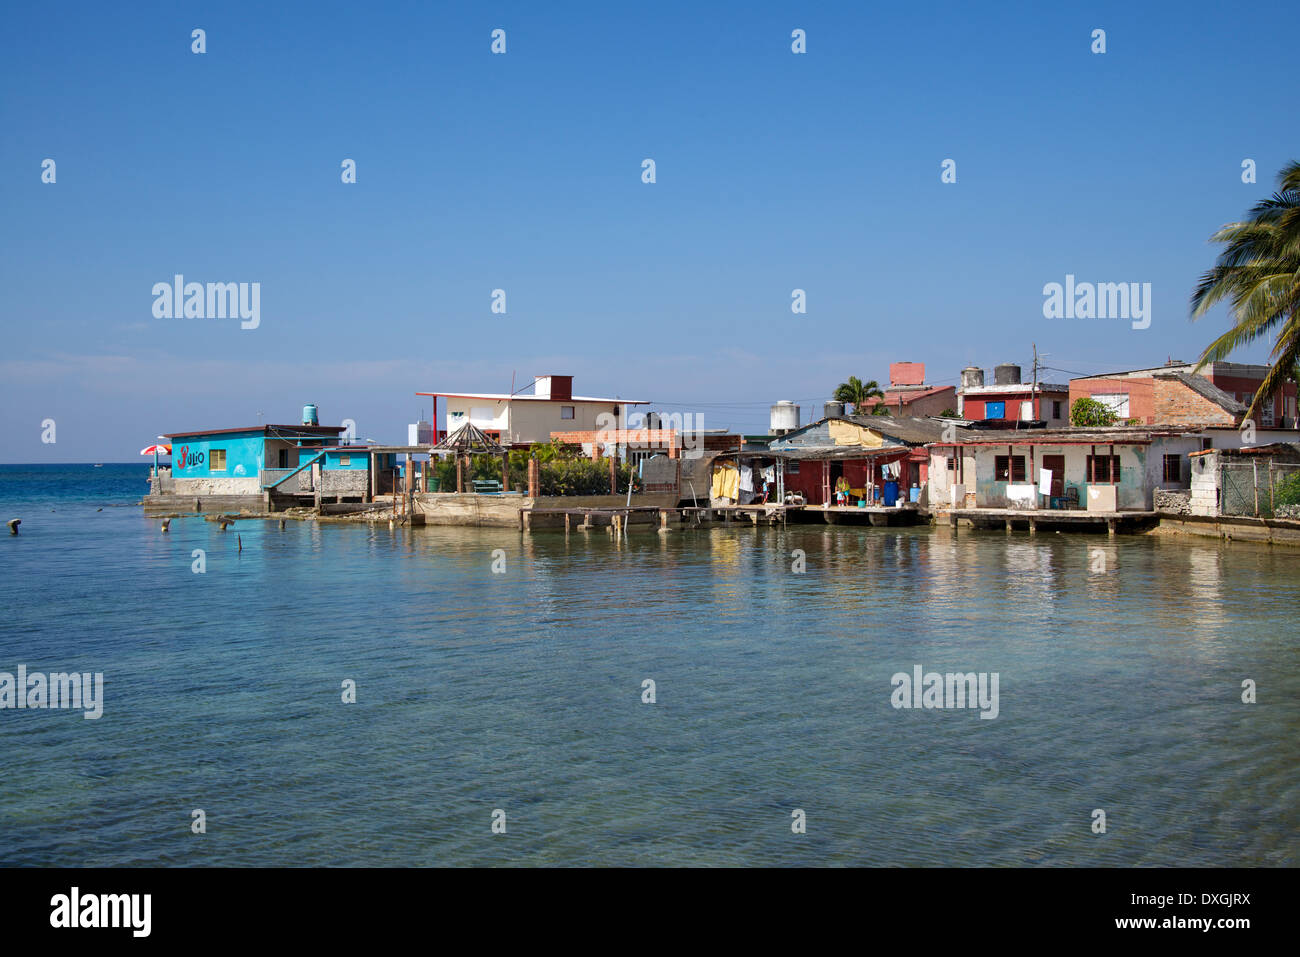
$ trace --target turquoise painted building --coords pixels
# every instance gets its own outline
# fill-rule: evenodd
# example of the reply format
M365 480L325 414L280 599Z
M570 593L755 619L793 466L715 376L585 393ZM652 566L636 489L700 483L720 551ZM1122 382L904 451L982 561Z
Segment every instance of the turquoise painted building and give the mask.
M173 494L203 496L325 495L339 500L367 498L373 486L372 470L391 470L395 465L395 455L374 453L369 447L344 444L343 426L323 426L310 422L299 425L277 425L171 433L164 437L172 444L172 472L161 481L162 490Z

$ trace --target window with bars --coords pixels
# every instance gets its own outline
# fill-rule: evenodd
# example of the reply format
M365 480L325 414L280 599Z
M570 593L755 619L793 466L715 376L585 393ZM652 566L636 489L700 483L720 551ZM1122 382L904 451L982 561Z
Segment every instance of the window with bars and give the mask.
M209 471L224 471L226 468L226 449L211 449L209 455Z
M1093 484L1100 483L1119 484L1121 475L1120 460L1119 455L1088 455L1087 460L1087 472L1088 482Z
M1167 454L1163 456L1163 481L1167 483L1181 483L1182 477L1181 456L1177 454Z
M1010 482L1024 482L1026 478L1025 456L1000 455L995 457L995 481Z

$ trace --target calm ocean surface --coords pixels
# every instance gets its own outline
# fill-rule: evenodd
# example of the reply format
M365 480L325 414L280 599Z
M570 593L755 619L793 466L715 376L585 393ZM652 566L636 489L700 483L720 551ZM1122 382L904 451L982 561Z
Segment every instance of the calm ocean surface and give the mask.
M0 466L0 520L23 518L20 536L0 535L0 670L104 672L104 717L90 722L78 711L0 710L0 864L7 865L1295 865L1300 854L1300 656L1296 618L1300 551L1171 539L847 528L723 529L634 534L620 548L606 534L488 530L241 521L225 533L198 517L175 518L167 535L137 507L149 466ZM927 670L1000 673L1000 717L981 721L976 710L894 710L890 677L919 663ZM190 834L192 809L206 811L207 834ZM1107 811L1107 834L1091 833L1092 809ZM807 834L791 834L792 809L805 809ZM657 682L657 704L641 703L642 679ZM1258 704L1240 702L1245 678L1258 683ZM191 573L192 549L206 550L206 574ZM357 682L357 704L340 702L343 680ZM792 550L806 551L807 573L791 573ZM495 808L506 811L507 834L490 832ZM506 574L491 574L493 549L505 550ZM1099 548L1109 571L1089 571Z

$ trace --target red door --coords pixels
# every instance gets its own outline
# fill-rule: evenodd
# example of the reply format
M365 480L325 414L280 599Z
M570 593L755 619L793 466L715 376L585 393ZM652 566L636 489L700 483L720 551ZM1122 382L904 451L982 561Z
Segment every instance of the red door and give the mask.
M1050 496L1058 498L1064 496L1064 479L1065 459L1063 455L1043 455L1041 469L1051 470L1051 486Z

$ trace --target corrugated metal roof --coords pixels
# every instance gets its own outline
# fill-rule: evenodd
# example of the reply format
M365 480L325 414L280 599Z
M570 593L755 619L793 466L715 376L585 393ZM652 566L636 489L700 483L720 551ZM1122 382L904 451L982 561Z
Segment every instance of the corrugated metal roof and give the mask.
M346 430L343 426L277 425L265 425L236 428L197 430L163 434L168 438L187 437L209 435L223 435L246 432L257 433L273 432L280 433L295 433L305 436L317 437L322 436L334 436ZM291 434L281 437L297 437Z

